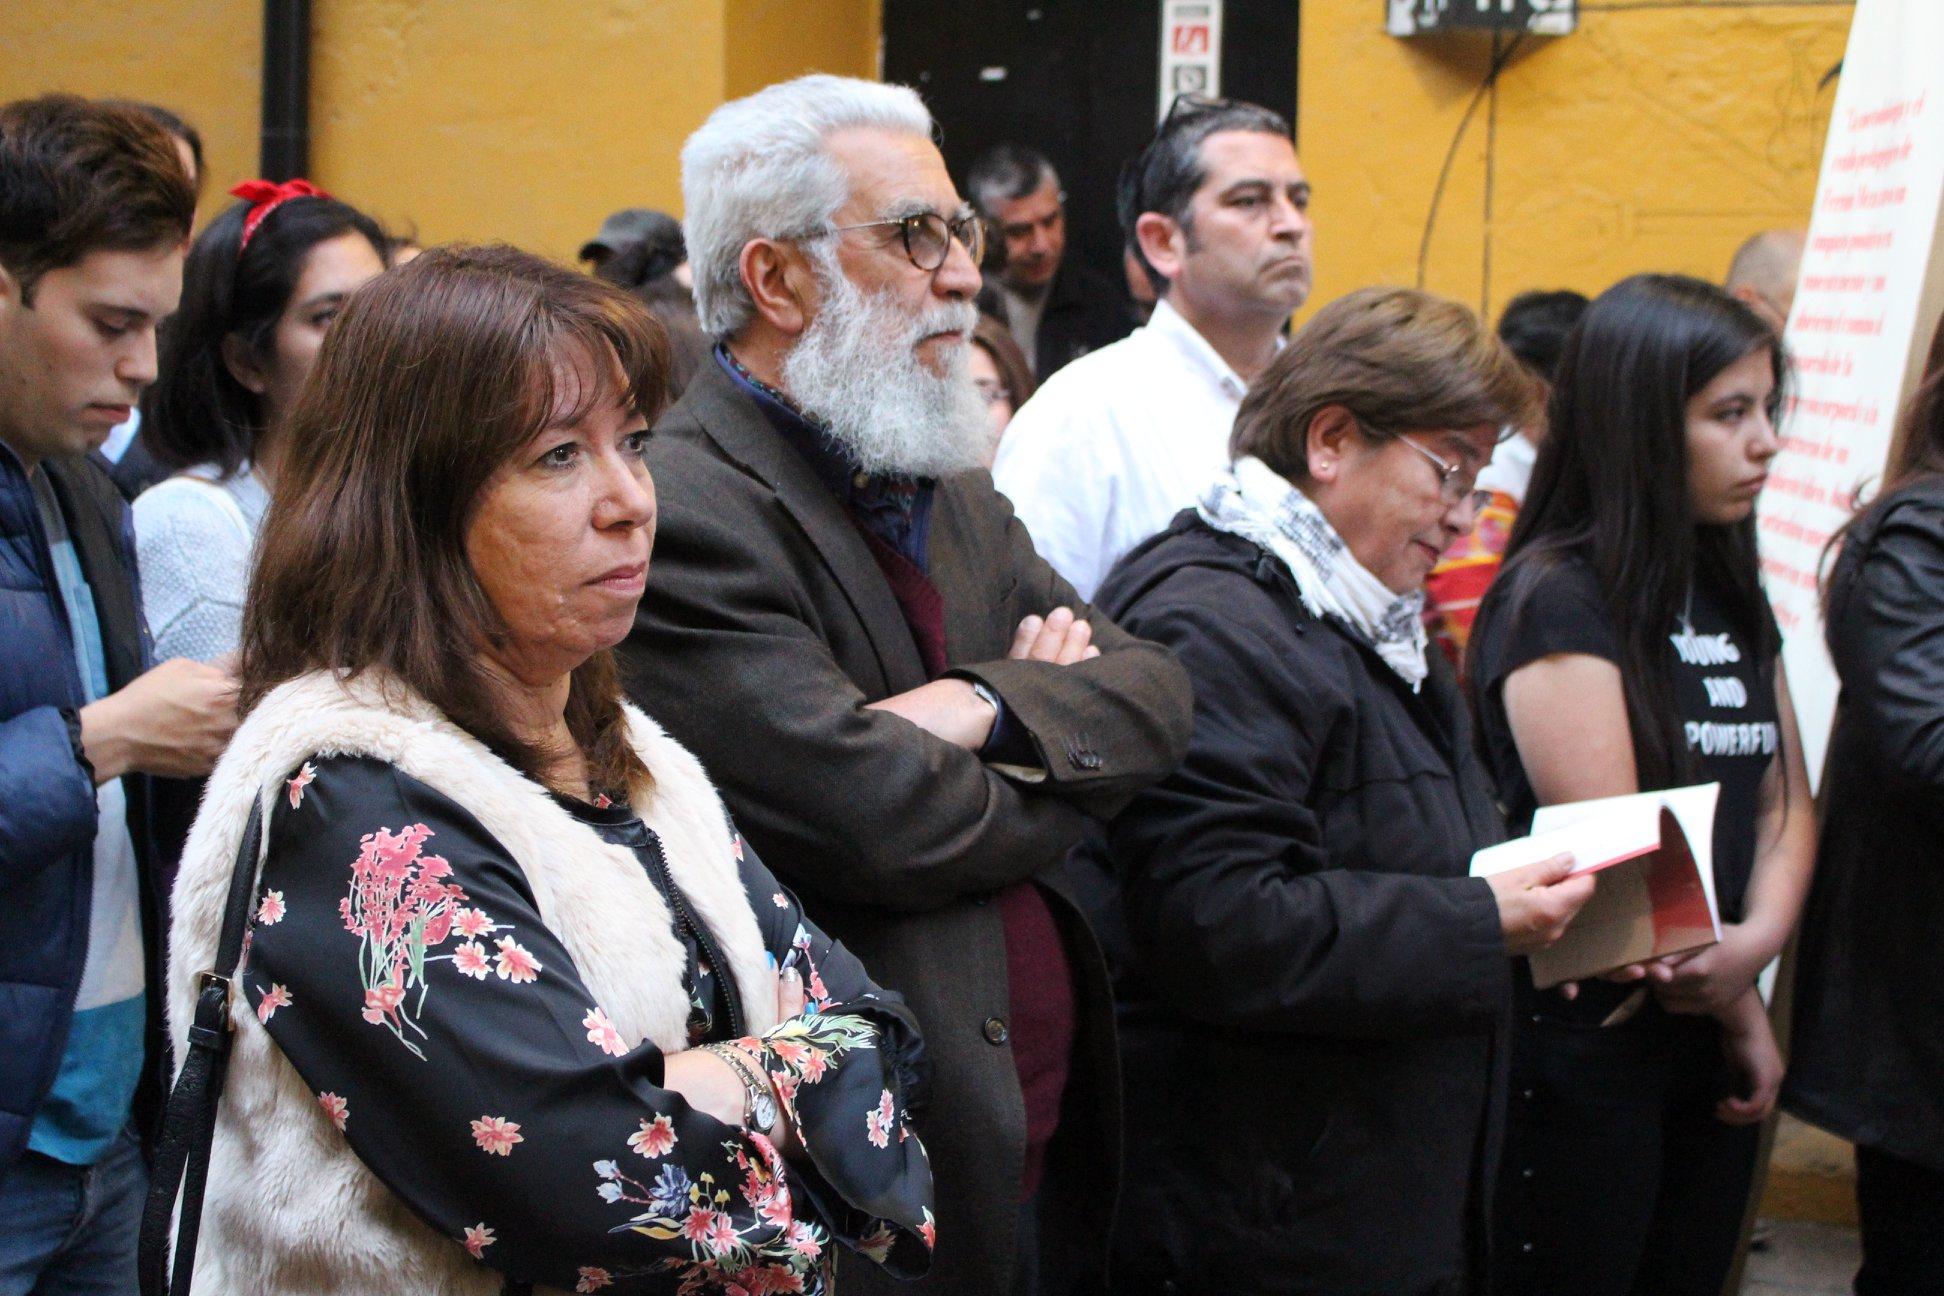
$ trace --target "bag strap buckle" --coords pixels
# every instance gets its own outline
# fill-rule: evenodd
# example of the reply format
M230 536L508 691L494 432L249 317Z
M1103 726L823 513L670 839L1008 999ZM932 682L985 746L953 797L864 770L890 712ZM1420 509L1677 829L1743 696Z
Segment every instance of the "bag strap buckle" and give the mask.
M206 969L198 974L195 1018L188 1032L190 1045L219 1050L226 1050L231 1032L230 1005L234 984L231 977Z

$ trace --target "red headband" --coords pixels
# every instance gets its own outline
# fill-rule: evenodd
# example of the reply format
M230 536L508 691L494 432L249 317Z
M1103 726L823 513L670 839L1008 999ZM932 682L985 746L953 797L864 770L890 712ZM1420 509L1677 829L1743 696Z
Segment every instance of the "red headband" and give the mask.
M253 204L245 218L239 244L239 256L263 221L279 206L293 198L304 197L330 198L328 194L301 178L279 183L258 179L241 182L229 191L231 195Z

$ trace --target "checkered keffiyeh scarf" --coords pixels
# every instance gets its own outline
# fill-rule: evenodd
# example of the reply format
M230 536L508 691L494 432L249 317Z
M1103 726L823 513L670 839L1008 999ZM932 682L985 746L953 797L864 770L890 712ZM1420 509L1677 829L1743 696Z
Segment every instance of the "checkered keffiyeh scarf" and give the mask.
M1201 517L1215 529L1249 539L1279 559L1293 575L1303 602L1315 617L1335 616L1368 641L1394 672L1416 692L1428 672L1426 657L1428 638L1422 618L1425 597L1422 589L1398 596L1353 558L1341 536L1309 497L1258 459L1244 456L1218 477L1197 506Z

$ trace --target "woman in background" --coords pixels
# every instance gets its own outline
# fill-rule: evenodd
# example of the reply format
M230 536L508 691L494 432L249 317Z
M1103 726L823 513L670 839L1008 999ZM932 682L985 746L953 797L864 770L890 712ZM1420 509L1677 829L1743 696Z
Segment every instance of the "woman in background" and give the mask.
M1937 952L1944 947L1944 630L1944 370L1935 344L1931 373L1913 401L1885 492L1846 529L1826 590L1827 641L1842 685L1828 756L1827 820L1799 952L1791 1070L1782 1100L1792 1112L1855 1143L1863 1262L1854 1287L1859 1296L1910 1296L1935 1291L1944 1265L1944 982Z
M1807 887L1815 850L1811 801L1774 622L1758 581L1752 510L1779 444L1773 422L1785 365L1779 340L1744 306L1716 287L1684 276L1636 275L1594 301L1565 345L1550 402L1549 430L1500 575L1486 595L1470 645L1470 684L1483 747L1514 831L1525 831L1537 806L1708 782L1721 784L1711 858L1723 932L1720 943L1567 990L1538 991L1521 975L1511 1108L1499 1198L1496 1270L1500 1291L1538 1296L1717 1296L1733 1257L1754 1166L1758 1124L1772 1109L1783 1067L1755 979L1790 937Z
M176 471L136 499L134 515L144 606L158 656L212 660L236 649L255 535L288 447L281 430L328 328L349 295L384 269L385 235L369 217L299 181L276 185L254 180L231 191L244 200L217 217L197 240L185 266L181 308L162 333L158 377L143 400L143 442L159 462Z
M970 340L969 366L972 378L987 406L990 438L984 458L985 465L990 468L1006 428L1021 405L1032 395L1036 388L1030 367L1007 327L997 318L981 313Z

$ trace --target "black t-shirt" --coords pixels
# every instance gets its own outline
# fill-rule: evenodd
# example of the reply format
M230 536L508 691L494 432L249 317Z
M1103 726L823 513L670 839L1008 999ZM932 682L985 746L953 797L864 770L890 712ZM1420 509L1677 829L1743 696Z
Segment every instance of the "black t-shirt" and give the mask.
M1761 782L1780 745L1771 663L1761 659L1760 646L1748 633L1734 628L1714 592L1696 583L1689 624L1675 624L1667 640L1674 695L1689 748L1696 758L1698 781L1721 783L1712 844L1717 899L1723 921L1740 921L1753 864ZM1522 666L1550 655L1579 653L1620 663L1620 640L1605 609L1592 565L1580 557L1565 557L1531 579L1530 591L1515 615L1481 616L1469 652L1479 698L1480 742L1513 831L1525 832L1537 805L1507 722L1502 692L1505 679ZM1514 593L1507 572L1487 595L1487 605Z

